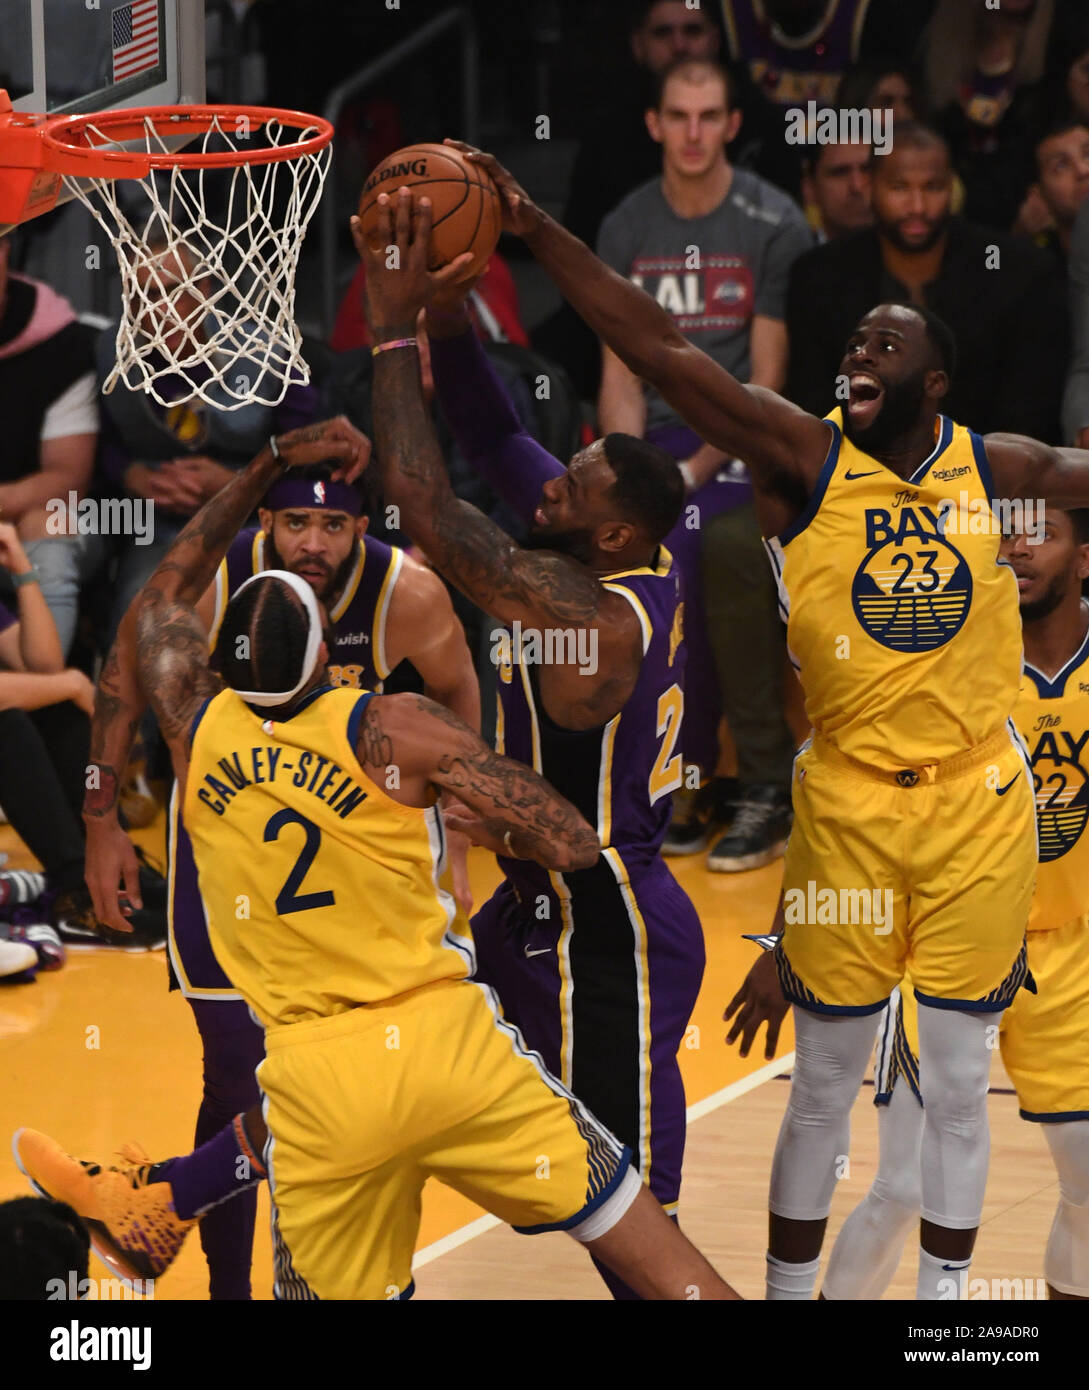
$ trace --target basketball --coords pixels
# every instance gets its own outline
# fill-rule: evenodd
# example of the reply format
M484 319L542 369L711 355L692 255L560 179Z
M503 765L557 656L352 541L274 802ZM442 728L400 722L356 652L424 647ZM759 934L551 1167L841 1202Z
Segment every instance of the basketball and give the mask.
M406 147L392 154L371 173L364 186L358 211L364 233L371 239L378 220L378 197L384 192L393 196L401 185L411 187L416 194L426 194L431 203L433 215L430 269L435 270L467 251L473 252L472 274L480 274L496 246L501 228L501 206L498 192L487 170L467 160L453 147L424 143Z

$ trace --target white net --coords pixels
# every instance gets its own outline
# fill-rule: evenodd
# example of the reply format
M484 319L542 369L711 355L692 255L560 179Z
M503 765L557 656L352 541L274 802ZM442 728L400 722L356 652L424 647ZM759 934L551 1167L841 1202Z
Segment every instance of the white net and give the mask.
M294 316L296 271L306 228L320 198L331 155L330 144L271 161L153 170L143 179L65 178L66 187L83 201L106 232L120 264L123 310L116 340L116 363L102 389L108 393L121 381L131 389L144 389L164 406L198 397L217 409L232 410L253 403L278 405L290 385L310 381ZM253 125L233 112L228 119L216 116L196 147L203 154L263 150L297 144L317 134L317 128L289 127L275 120ZM145 153L170 154L169 134L160 134L152 120L144 118ZM91 123L87 129L96 146L134 151L131 139L121 146Z

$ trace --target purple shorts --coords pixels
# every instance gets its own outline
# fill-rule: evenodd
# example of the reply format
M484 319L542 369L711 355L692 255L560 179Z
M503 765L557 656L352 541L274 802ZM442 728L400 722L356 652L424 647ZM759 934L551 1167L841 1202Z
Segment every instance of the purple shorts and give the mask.
M679 1199L687 1110L677 1055L701 985L705 959L702 927L691 902L660 858L628 880L619 852L612 850L591 868L562 876L570 894L567 912L539 917L540 904L520 901L515 887L505 881L471 921L477 957L476 977L497 990L505 1016L518 1026L527 1045L540 1054L546 1066L633 1152L633 1160L656 1197L667 1208Z

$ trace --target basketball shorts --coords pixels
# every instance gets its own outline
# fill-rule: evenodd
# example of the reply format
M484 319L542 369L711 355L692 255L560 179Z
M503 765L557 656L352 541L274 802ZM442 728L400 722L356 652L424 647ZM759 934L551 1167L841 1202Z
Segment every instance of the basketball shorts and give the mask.
M505 1013L545 1063L633 1153L639 1174L668 1214L676 1213L686 1135L686 1102L678 1055L700 990L705 959L702 925L690 900L661 859L630 872L618 849L608 848L590 869L554 876L544 906L526 889L504 881L471 921L477 964L474 978L495 988Z
M547 1070L503 1016L491 990L470 981L432 984L389 1001L321 1019L267 1029L265 1059L258 1071L269 1138L266 1154L275 1215L273 1227L277 1298L380 1300L410 1296L422 1190L427 1179L434 1176L525 1234L562 1229L579 1224L614 1191L630 1165L630 1154Z
M909 969L919 998L937 1007L995 1012L1006 1007L1026 977L1025 936L1038 862L1032 772L1011 726L975 749L945 763L893 773L866 768L819 741L805 746L795 761L793 784L794 823L784 862L784 934L776 957L786 998L805 1009L832 1014L860 1015L877 1012Z
M997 1038L1002 1058L1018 1097L1021 1117L1030 1121L1050 1123L1089 1118L1089 917L1082 916L1057 928L1027 933L1027 961L1037 992L1021 988L999 1021ZM908 979L893 997L879 1031L875 1067L875 1100L886 1104L897 1081L904 1078L919 1100L918 1005Z

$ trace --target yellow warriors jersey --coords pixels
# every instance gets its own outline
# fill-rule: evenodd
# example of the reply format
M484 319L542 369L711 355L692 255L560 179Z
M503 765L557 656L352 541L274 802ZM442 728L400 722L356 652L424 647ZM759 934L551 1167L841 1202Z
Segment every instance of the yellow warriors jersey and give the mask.
M1051 679L1025 662L1025 675L1013 718L1026 744L1032 764L1035 790L1039 854L1036 888L1029 924L1029 930L1055 929L1089 911L1089 721L1089 635L1063 668Z
M325 1017L393 997L437 981L464 978L473 968L468 926L448 888L443 827L438 807L414 808L398 804L366 776L355 755L356 731L371 694L325 686L308 696L287 721L263 720L230 689L213 696L195 722L182 814L190 836L212 945L227 976L265 1026Z
M828 418L835 436L806 510L790 528L766 544L777 578L790 651L804 690L808 717L816 733L850 757L887 770L931 764L966 751L998 732L1013 713L1021 672L1021 634L1017 587L1011 569L999 562L1000 528L991 510L992 483L981 437L939 415L934 448L908 481L848 442L838 407Z

